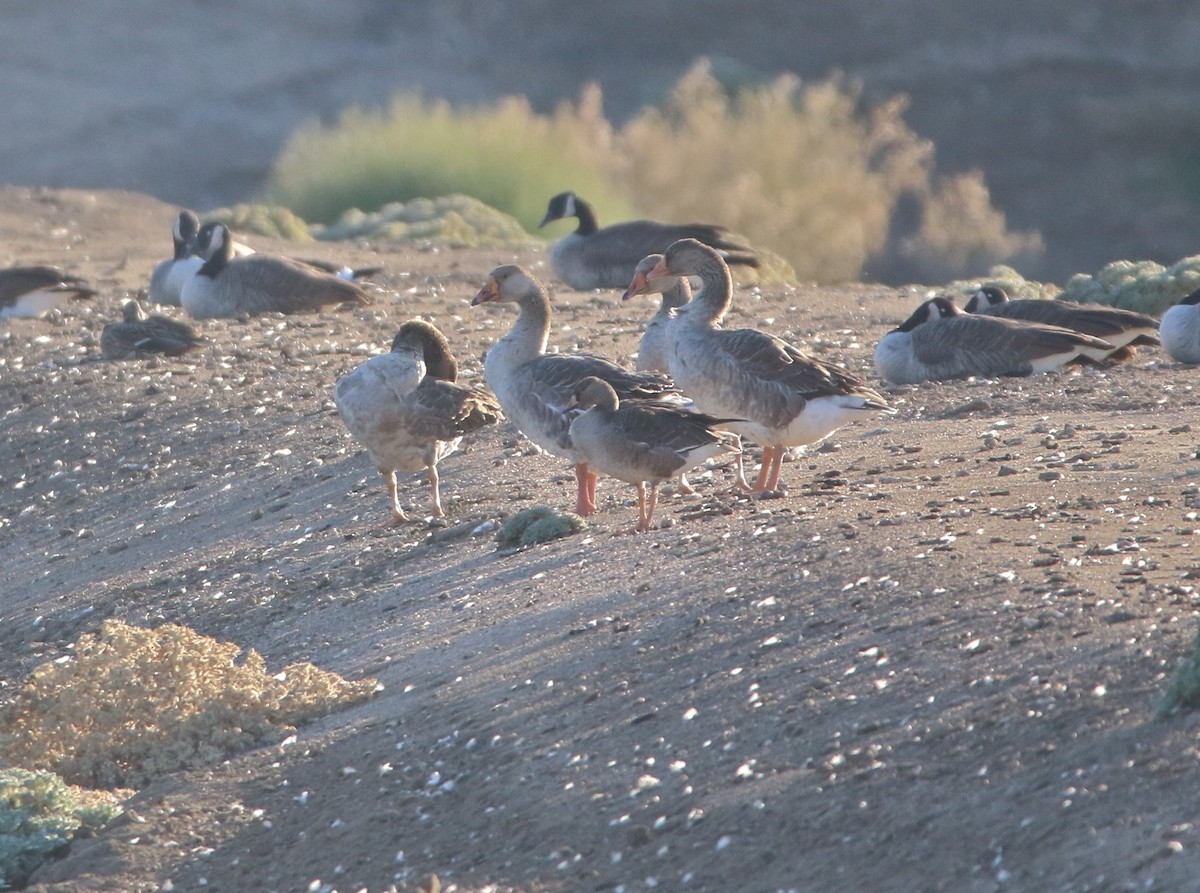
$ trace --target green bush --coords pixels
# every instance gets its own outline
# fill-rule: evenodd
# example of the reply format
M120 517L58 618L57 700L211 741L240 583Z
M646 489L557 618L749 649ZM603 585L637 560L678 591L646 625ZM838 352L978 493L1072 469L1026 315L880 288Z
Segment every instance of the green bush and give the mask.
M5 890L24 885L30 874L43 863L59 853L78 835L94 831L104 826L122 811L117 794L83 789L67 785L61 777L51 772L20 769L0 769L0 888ZM125 797L131 792L120 792Z
M1159 719L1184 710L1190 710L1200 707L1200 631L1198 631L1192 650L1178 670L1159 704L1158 713Z
M1060 298L1079 302L1104 304L1157 316L1186 296L1200 287L1200 255L1182 259L1168 268L1151 261L1116 261L1108 264L1095 274L1077 274L1068 281Z

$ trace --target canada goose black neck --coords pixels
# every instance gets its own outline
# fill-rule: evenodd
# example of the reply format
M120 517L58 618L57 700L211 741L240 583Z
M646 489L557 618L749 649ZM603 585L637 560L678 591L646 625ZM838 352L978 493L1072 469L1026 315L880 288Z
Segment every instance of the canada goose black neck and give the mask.
M1200 304L1200 289L1197 289L1179 302L1180 304L1192 306Z
M197 242L198 247L202 250L206 248L211 251L208 258L196 274L214 279L221 272L233 257L233 239L227 228L219 224L206 224L200 231ZM212 245L213 239L219 239L219 243L213 250Z
M921 324L941 318L949 318L960 314L958 308L946 298L938 297L930 300L919 306L907 320L894 330L898 332L910 332Z
M586 201L575 195L574 202L575 215L579 222L574 234L581 236L587 236L596 232L599 227L594 208Z

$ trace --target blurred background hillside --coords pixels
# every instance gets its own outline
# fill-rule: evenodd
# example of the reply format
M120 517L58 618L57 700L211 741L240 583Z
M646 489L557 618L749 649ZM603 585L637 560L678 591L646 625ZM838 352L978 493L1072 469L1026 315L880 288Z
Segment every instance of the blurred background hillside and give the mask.
M11 0L0 7L0 55L5 97L0 106L0 180L16 184L134 189L201 210L263 196L273 163L305 122L333 125L348 107L385 111L401 92L479 106L512 94L527 97L532 112L549 114L564 100L578 104L588 81L602 85L604 115L615 129L629 124L649 105L662 105L700 56L709 58L712 79L730 92L772 84L786 71L800 77L799 89L832 79L868 114L903 94L909 103L890 107L890 120L931 145L938 178L929 188L964 191L998 211L1011 234L1041 234L1040 251L1018 251L1011 261L1027 276L1060 281L1118 258L1173 260L1200 252L1200 13L1200 5L1186 2L1055 4L1026 0L998 4L911 0L734 4L712 0L582 3L443 0L180 0L171 4L144 0ZM898 249L869 258L860 273L893 280L936 274ZM892 246L911 241L921 226L921 210L900 198L883 221Z

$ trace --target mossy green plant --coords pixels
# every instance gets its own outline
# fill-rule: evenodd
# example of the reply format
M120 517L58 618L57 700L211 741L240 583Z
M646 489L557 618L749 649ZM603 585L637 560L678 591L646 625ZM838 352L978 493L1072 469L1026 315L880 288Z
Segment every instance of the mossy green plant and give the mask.
M520 512L505 522L497 532L495 538L500 547L522 547L547 542L579 532L587 527L587 522L575 513L559 511L546 506L536 506Z
M1185 710L1190 710L1200 707L1200 629L1198 631L1190 653L1178 669L1162 698L1158 707L1157 714L1160 719Z
M1109 305L1157 316L1186 296L1200 287L1200 255L1183 259L1168 267L1149 261L1113 261L1094 274L1077 274L1068 281L1060 297L1066 300Z
M308 225L300 216L287 208L276 205L260 204L238 204L230 207L213 210L205 215L205 219L226 224L237 234L254 234L296 242L307 242L313 240Z
M313 232L317 239L330 241L367 240L376 243L436 244L451 247L473 247L519 249L537 244L516 219L471 197L463 195L451 195L434 198L420 198L407 202L393 202L370 214L354 208L343 213L338 220L328 226L314 225Z
M94 791L69 785L54 772L9 768L0 770L0 889L6 890L22 886L37 867L62 852L75 837L98 830L122 812L120 801L131 795L131 791Z

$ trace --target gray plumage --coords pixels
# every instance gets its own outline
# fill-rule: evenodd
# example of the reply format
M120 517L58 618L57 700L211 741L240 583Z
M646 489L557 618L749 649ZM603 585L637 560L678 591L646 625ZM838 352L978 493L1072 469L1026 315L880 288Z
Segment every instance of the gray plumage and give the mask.
M428 470L434 515L443 516L437 463L457 448L463 436L502 419L501 409L493 397L477 389L456 384L458 366L442 333L435 326L417 319L404 323L393 339L391 352L370 359L339 379L334 390L334 401L348 430L366 449L387 484L393 512L393 524L408 520L398 501L395 472Z
M32 318L39 317L70 299L91 298L99 293L88 285L82 278L67 274L53 266L22 266L0 270L0 318Z
M1101 363L1115 349L1110 342L1069 329L985 314L966 314L946 298L935 298L922 304L901 326L884 336L875 352L875 368L882 379L898 384L971 377L1025 376L1054 369L1073 362Z
M557 277L575 289L626 288L638 262L648 255L665 251L668 246L679 239L694 238L720 251L727 263L757 267L759 262L752 249L731 240L725 227L708 224L670 224L649 220L628 221L600 228L591 205L571 192L564 192L551 199L541 226L562 218L578 217L578 229L554 242L549 251L550 263Z
M172 228L173 256L160 262L151 273L148 297L152 302L167 306L180 306L182 286L189 277L195 274L203 264L203 259L195 254L196 241L200 226L200 222L196 214L186 209L181 211Z
M169 356L179 356L203 346L208 341L201 337L191 325L159 315L148 315L137 301L129 301L123 307L123 321L107 324L102 331L100 342L103 355L110 359L130 359L153 354L163 354Z
M633 278L623 295L623 301L635 296L659 293L661 298L657 311L646 325L639 344L636 368L640 371L655 371L669 373L670 325L674 319L676 310L689 302L692 296L690 285L685 277L664 277L651 284L647 277L662 258L662 254L651 254L640 261L635 268Z
M199 270L185 282L181 294L182 306L195 318L233 317L274 312L291 313L316 311L328 306L346 303L362 305L370 303L368 295L356 284L286 258L258 253L235 258L233 254L233 239L227 228L218 222L202 226L197 239L197 250L208 257Z

